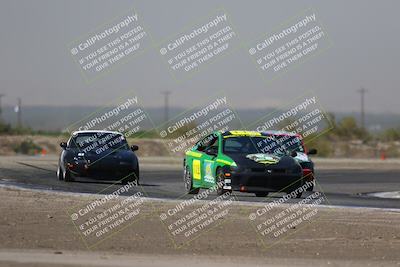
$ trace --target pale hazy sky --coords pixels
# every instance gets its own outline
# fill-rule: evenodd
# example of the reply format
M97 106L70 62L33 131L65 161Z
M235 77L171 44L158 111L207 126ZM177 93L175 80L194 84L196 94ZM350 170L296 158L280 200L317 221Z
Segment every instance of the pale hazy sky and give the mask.
M252 0L248 1L182 0L178 1L152 0L131 1L125 0L106 1L102 0L2 0L0 4L0 59L0 92L8 95L3 100L3 104L14 105L17 97L22 97L24 105L102 105L130 90L135 90L145 105L154 107L164 105L160 92L166 90L172 91L171 105L191 107L217 90L224 90L235 108L259 108L284 105L290 100L310 89L314 91L326 109L334 111L359 111L359 96L356 92L362 85L369 90L366 100L367 111L400 113L399 69L400 26L398 13L400 9L400 1L393 0L375 1L360 0L356 1L281 1ZM154 47L150 47L143 55L117 67L114 71L90 84L86 83L71 57L68 44L132 7L146 25L147 31L156 42L178 33L195 19L206 16L213 10L222 7L228 12L242 43L246 43L270 32L283 22L309 7L313 7L334 44L330 49L311 59L269 84L264 83L245 50L239 50L217 61L182 83L176 83L159 53Z

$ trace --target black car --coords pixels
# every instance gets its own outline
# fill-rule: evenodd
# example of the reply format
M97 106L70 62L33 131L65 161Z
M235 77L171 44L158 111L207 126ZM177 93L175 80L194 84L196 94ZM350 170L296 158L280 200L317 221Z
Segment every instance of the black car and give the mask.
M107 180L120 180L124 183L133 182L139 183L139 163L134 151L138 150L138 146L135 145L129 146L123 134L117 132L107 131L78 131L73 133L67 142L61 142L62 151L60 155L57 173L58 179L67 182L74 181L74 177L84 177Z

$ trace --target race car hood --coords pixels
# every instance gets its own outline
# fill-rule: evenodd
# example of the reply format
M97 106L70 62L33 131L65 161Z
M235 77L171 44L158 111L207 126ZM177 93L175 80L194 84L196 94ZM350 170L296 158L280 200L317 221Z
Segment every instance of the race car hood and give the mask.
M255 168L267 165L273 167L291 168L293 166L299 164L298 161L291 157L286 155L281 157L275 155L259 153L255 154L241 154L233 153L227 155L235 162L237 166L248 168Z
M247 154L246 157L247 158L254 161L258 163L269 164L274 164L280 161L280 157L274 155L261 153L256 153L258 154Z

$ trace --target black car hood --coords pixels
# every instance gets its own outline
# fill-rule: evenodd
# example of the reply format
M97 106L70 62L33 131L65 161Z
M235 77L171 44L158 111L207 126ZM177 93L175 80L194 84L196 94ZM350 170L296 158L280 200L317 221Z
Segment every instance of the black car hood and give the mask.
M121 150L109 151L105 151L101 153L96 153L91 151L86 153L84 153L78 150L70 150L71 156L86 160L93 163L93 162L101 160L130 161L135 157L133 152L129 150Z

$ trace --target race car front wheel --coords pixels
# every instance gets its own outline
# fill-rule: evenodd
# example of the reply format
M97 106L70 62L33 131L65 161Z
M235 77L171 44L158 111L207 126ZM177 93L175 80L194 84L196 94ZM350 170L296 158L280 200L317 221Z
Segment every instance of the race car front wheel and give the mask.
M223 171L220 167L217 171L216 179L217 187L217 195L222 195L227 192L232 192L232 190L223 189L223 185L225 184L225 176Z
M187 165L184 170L184 184L186 193L191 194L198 194L200 189L198 188L193 188L193 183L192 178L189 167Z
M301 198L302 194L302 192L296 192L295 197L296 198Z

